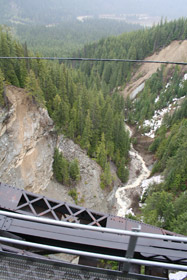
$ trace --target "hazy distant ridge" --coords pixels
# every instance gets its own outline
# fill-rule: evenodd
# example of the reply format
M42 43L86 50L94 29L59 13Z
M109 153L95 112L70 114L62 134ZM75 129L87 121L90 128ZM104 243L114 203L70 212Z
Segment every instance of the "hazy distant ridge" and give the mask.
M144 0L97 0L92 1L86 0L26 0L15 0L9 1L5 0L1 0L0 9L0 23L6 23L13 20L14 21L26 23L39 23L43 24L56 23L61 21L65 18L71 17L75 17L85 15L95 15L97 16L103 14L137 14L146 13L152 16L161 16L171 18L175 18L187 15L187 9L186 0L172 0L174 1L166 0L154 0L156 1Z

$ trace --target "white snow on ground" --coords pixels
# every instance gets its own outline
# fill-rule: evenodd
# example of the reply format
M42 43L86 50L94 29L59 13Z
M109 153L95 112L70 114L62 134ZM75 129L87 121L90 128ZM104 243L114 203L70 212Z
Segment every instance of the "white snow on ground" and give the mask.
M182 272L180 271L176 273L170 273L169 276L169 280L182 280L186 278L187 276L187 272Z
M156 100L155 98L155 102L156 104L159 100L159 96L157 96Z
M150 127L150 131L147 133L142 134L151 138L153 138L155 137L155 133L157 129L161 126L163 118L165 114L170 112L174 107L177 107L178 103L181 100L185 98L185 96L182 97L178 99L176 98L173 99L171 104L169 104L169 106L160 110L155 111L155 113L151 120L145 120L143 124L143 128Z
M187 72L184 76L184 79L186 82L187 78Z
M145 85L145 82L141 84L130 94L130 99L133 100L138 94L140 92L144 89Z

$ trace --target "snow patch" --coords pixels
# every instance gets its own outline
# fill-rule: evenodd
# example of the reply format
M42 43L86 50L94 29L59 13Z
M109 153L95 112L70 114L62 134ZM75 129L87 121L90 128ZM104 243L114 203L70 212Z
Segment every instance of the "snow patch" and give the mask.
M155 102L156 104L159 100L159 96L157 96L156 100L155 98Z
M187 79L187 72L184 76L184 81L186 81Z
M174 98L167 108L164 108L160 110L155 111L155 113L151 120L145 120L143 124L143 126L144 128L149 127L150 129L150 131L146 133L142 134L151 138L153 138L155 137L155 133L158 128L162 125L162 121L164 117L165 114L170 112L174 107L177 107L179 101L180 101L186 97L184 95L183 97L176 99L178 98Z
M130 94L130 99L133 100L138 94L140 92L144 89L145 85L145 82L141 84Z
M176 273L170 273L169 276L169 280L182 280L186 278L187 276L187 272L182 272L180 271Z

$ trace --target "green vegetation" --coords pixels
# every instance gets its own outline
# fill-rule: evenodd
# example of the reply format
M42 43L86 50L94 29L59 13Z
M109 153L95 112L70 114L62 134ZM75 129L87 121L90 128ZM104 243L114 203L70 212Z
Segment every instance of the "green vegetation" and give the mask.
M72 139L87 151L88 155L96 160L102 169L101 182L101 187L112 186L112 179L110 169L110 160L117 165L117 173L122 182L126 182L128 175L127 165L130 146L129 134L124 127L124 113L129 122L142 125L145 119L150 119L155 111L164 107L175 97L185 97L182 106L172 115L166 115L163 124L157 132L155 140L149 150L154 153L157 161L153 169L152 174L159 172L163 173L165 180L162 184L154 186L148 191L145 206L143 210L144 221L180 233L186 234L187 224L186 192L187 186L187 101L186 97L187 87L187 82L181 82L184 74L184 69L180 67L172 68L168 73L164 67L153 75L147 82L143 91L133 104L128 98L125 103L123 97L118 94L118 86L123 87L136 69L135 65L127 63L105 63L101 62L76 64L64 64L56 62L49 62L38 60L27 61L23 60L0 60L0 101L3 106L2 94L4 90L3 85L4 80L8 83L26 89L34 102L46 107L55 124L56 131L63 134ZM77 54L81 57L89 57L142 59L170 43L173 40L180 40L187 39L187 19L180 20L167 23L162 22L157 26L147 29L101 40L97 43L87 45ZM56 179L67 186L80 179L79 167L76 160L70 163L55 149L53 168ZM22 46L12 38L7 29L0 28L0 56L24 56L31 55L26 44ZM71 189L70 194L76 202L78 201L76 189Z
M133 103L129 100L126 101L126 112L127 120L132 124L136 124L141 127L145 120L150 120L154 114L156 110L162 109L166 107L171 103L174 98L181 98L187 94L187 81L183 81L184 74L183 69L177 66L169 69L170 73L167 73L167 68L163 67L154 74L146 81L145 86L143 90L136 99ZM168 119L170 117L167 115ZM141 129L146 129L145 127Z
M68 20L63 20L63 22L59 24L50 26L38 25L13 25L13 31L20 42L23 43L27 42L28 48L35 53L39 53L45 56L71 56L73 52L77 51L78 49L83 48L86 44L97 41L102 38L105 38L112 35L117 35L139 29L142 29L141 26L133 24L129 24L124 21L119 21L104 19L89 19L82 22L77 20L70 19Z
M74 182L78 182L80 179L80 172L78 160L76 159L70 162L63 157L62 152L61 154L57 148L56 147L54 155L53 168L54 175L57 181L65 185L69 185L68 186Z
M130 145L129 136L124 127L123 116L124 101L122 97L116 93L112 94L107 91L103 92L101 83L98 79L97 85L91 85L89 81L81 71L69 68L63 64L49 62L38 60L27 61L23 60L1 60L0 65L6 81L16 86L25 87L32 99L41 105L46 107L55 124L57 131L64 134L72 139L83 148L86 149L89 156L97 159L97 161L107 173L102 157L105 153L105 161L113 160L117 165L123 157L128 161L128 153ZM8 31L0 30L0 54L3 56L23 56L29 53L26 45L22 46L12 39ZM98 150L101 144L106 147L100 153ZM111 181L108 179L107 184Z
M81 51L76 54L81 57L111 58L128 59L143 59L147 56L170 44L174 40L183 40L187 39L187 19L182 18L176 21L166 22L164 23L162 22L158 25L148 29L141 30L129 33L125 33L117 37L109 37L109 38L100 40L99 43L89 44ZM132 71L135 71L138 66L131 63L125 63L97 62L93 63L85 62L78 66L89 78L90 76L92 84L97 84L99 78L102 82L103 88L107 89L112 91L115 88L122 85L129 81Z
M4 77L2 72L0 68L0 106L2 106L3 108L4 104L4 99L3 95L4 91Z
M150 150L155 152L157 161L153 168L152 173L159 172L163 172L165 179L164 183L156 187L151 191L148 194L143 212L144 216L144 221L183 234L187 234L187 206L186 202L187 196L187 123L186 115L187 109L187 99L186 97L181 107L175 111L175 113L166 119L165 122L157 132L157 136L150 148Z
M68 195L72 197L76 204L78 204L78 196L77 192L75 188L71 189L68 193Z
M187 81L183 81L184 69L181 67L170 68L168 73L167 69L162 66L162 69L157 71L146 83L144 89L138 97L133 103L128 100L126 102L126 116L131 123L135 123L141 127L145 119L151 119L157 109L158 110L167 107L172 102L173 98L179 98L184 97L183 101L180 107L175 110L173 114L166 114L162 126L157 130L156 137L153 143L150 145L149 150L154 153L157 160L152 170L152 175L156 173L162 173L164 176L164 181L161 185L156 185L149 190L145 200L145 205L143 211L144 222L158 226L173 231L183 234L187 234L187 220L185 203L187 186L187 134L187 98L185 97L187 93L186 89L187 85ZM182 203L180 207L179 201Z
M100 260L98 266L99 268L103 268L113 270L118 270L119 268L119 263L115 261Z
M44 98L43 93L39 85L39 83L38 78L37 80L34 73L31 69L26 79L25 83L25 87L31 97L33 97L36 101L36 102L42 106L44 106L45 102Z

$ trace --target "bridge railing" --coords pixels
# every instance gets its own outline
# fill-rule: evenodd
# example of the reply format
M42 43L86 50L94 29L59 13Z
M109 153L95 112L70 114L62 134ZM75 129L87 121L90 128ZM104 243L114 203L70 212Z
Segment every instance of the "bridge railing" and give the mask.
M0 237L0 242L3 242L11 244L15 244L21 246L26 246L53 252L58 253L63 253L89 257L99 259L103 259L112 261L116 261L122 263L127 264L127 266L124 266L124 271L129 271L129 265L134 264L155 267L160 267L172 270L178 270L187 271L187 266L179 264L162 262L145 260L141 259L134 258L134 253L136 245L137 239L141 237L146 238L157 239L167 241L176 242L180 242L184 244L184 251L187 244L187 237L171 236L156 234L139 232L140 228L136 229L132 229L132 231L121 230L117 229L97 227L85 225L66 222L53 220L45 218L31 216L25 215L4 211L0 211L0 215L13 218L24 220L31 221L44 224L54 225L58 226L84 230L95 231L105 233L110 233L120 235L126 235L130 236L128 249L127 249L125 257L121 257L113 255L102 254L85 251L63 248L61 247L42 244L37 243L4 237Z

